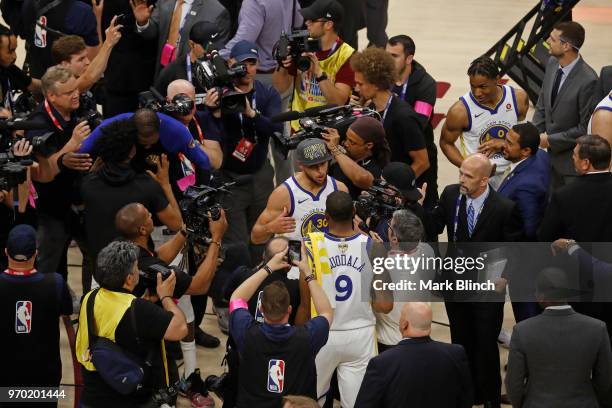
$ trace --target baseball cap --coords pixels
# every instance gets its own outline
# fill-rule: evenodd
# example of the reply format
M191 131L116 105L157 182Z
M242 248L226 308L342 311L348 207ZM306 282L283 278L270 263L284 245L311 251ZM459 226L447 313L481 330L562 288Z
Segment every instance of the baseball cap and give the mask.
M313 4L306 8L300 10L304 20L315 20L320 18L324 18L336 22L342 21L344 14L344 9L341 4L334 0L316 0Z
M232 48L230 53L230 57L234 59L238 62L244 61L248 59L259 59L257 46L253 43L246 40L241 40L235 44Z
M382 175L387 182L399 190L403 196L412 201L416 201L420 199L421 195L416 186L416 177L410 165L402 162L390 162L383 170Z
M219 32L216 24L211 23L209 22L201 21L194 24L191 28L189 34L189 39L194 42L204 47L211 42L215 42L219 36Z
M311 138L303 140L299 143L296 149L297 161L302 164L307 166L319 164L323 162L331 160L332 156L328 150L324 142L321 139Z
M24 224L15 226L9 233L6 246L7 252L9 257L17 261L27 261L34 255L37 249L36 235L36 231L32 226Z

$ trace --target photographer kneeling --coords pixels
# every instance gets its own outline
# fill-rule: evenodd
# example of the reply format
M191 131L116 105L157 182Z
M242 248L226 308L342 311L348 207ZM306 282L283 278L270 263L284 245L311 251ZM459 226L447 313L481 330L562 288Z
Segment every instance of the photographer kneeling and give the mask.
M330 167L329 174L336 179L345 183L353 200L357 199L362 190L366 190L372 187L374 180L380 178L383 169L389 162L391 154L389 146L385 136L384 128L381 122L372 117L361 117L351 124L346 133L346 137L340 146L340 135L336 129L328 128L322 136L335 161Z
M209 229L211 236L203 261L198 265L196 273L192 276L182 270L176 270L176 286L172 294L172 298L179 299L179 307L185 312L188 325L188 333L185 337L180 339L183 352L184 368L184 375L187 380L196 369L196 348L194 340L194 334L195 330L193 309L188 295L199 295L207 293L215 276L218 264L220 244L227 229L227 222L224 212L220 210L220 216L218 220L209 219ZM151 237L154 227L151 213L142 205L138 203L131 203L118 211L115 220L116 227L122 237L136 244L139 250L138 259L139 269L147 275L148 289L152 291L151 267L162 267L167 268L178 255L184 250L187 242L187 233L184 228L171 239L156 249L152 245ZM191 400L198 399L200 405L210 404L205 390L201 389L185 390L187 395ZM171 371L176 375L178 371L172 363ZM141 289L135 292L142 293L147 285L141 285Z
M176 278L174 271L165 280L157 273L155 290L160 300L162 308L144 299L135 297L132 293L139 283L138 247L132 243L123 241L114 241L107 246L98 254L97 269L97 279L102 287L87 294L84 298L79 317L79 327L76 343L76 352L77 358L84 368L83 373L84 386L81 402L83 408L132 407L148 407L158 406L152 399L154 393L168 386L163 368L165 359L164 348L159 346L162 339L176 341L184 338L187 333L185 318L172 299L175 290ZM146 371L141 388L127 395L123 394L116 389L117 385L107 383L103 378L105 371L99 372L92 362L91 347L89 343L89 324L95 336L112 340L126 355L130 355ZM87 308L91 298L94 303L92 309L94 322L89 322ZM151 361L150 371L145 361Z
M320 349L326 344L333 317L333 310L327 297L308 265L304 245L299 266L301 277L308 286L318 316L299 327L294 327L288 324L292 309L287 288L282 282L276 281L264 287L261 297L261 310L264 322L258 323L248 309L248 302L266 278L274 273L286 272L290 265L287 261L288 247L277 253L263 266L237 288L231 296L230 305L230 333L236 343L240 357L238 398L237 407L277 407L281 405L282 397L286 395L305 395L316 399L316 373L315 358ZM255 376L252 373L265 373L269 375Z

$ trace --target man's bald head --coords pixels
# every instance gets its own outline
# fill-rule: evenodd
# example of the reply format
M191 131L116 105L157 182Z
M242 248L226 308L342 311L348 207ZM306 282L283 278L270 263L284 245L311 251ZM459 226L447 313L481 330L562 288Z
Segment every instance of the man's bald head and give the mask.
M485 155L478 153L469 156L463 161L459 170L461 187L460 188L460 192L472 198L477 197L485 191L488 184L489 178L493 170L493 166L490 160Z
M117 230L121 235L123 237L127 239L132 240L139 236L139 229L145 223L147 216L147 210L141 203L132 203L125 206L118 211L115 217L115 226Z
M432 309L427 303L421 302L407 302L402 309L400 319L400 330L404 337L420 337L427 336L431 333L432 313Z
M193 99L195 99L195 88L192 83L186 80L182 79L178 79L173 81L168 85L167 90L167 97L170 101L178 94L182 93L188 96Z

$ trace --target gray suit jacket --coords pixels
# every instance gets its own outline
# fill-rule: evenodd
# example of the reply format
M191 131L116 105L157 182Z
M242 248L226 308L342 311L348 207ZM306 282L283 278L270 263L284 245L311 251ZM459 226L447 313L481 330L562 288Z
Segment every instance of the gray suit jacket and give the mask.
M543 82L532 121L539 131L548 133L549 150L552 166L561 175L576 175L572 158L572 151L575 146L575 140L579 137L586 134L587 127L591 112L591 99L597 79L597 74L581 57L563 83L562 87L558 91L554 106L551 106L551 94L557 70L559 66L558 61L555 57L550 57L547 65Z
M516 325L512 334L506 379L506 388L513 407L532 408L597 408L601 399L612 383L612 352L606 326L602 321L577 313L573 309L557 310L546 309L541 315L523 321Z
M595 88L591 102L591 109L593 110L601 100L609 94L612 89L612 65L602 67L599 79Z
M215 48L221 49L229 39L230 31L230 17L228 11L216 0L193 0L192 6L187 14L182 30L182 34L176 56L184 56L188 51L188 45L189 33L193 25L199 21L203 21L215 23L218 27L219 33L214 43ZM140 33L144 38L151 39L158 39L155 77L156 79L161 69L160 59L162 50L166 42L171 21L175 6L176 0L159 0L152 14L147 27Z

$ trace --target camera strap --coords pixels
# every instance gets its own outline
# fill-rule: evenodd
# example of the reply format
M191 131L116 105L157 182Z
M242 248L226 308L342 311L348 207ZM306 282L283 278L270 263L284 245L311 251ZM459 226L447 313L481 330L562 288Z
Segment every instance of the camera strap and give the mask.
M382 116L382 120L383 126L385 121L385 120L393 98L393 93L391 93L386 103Z
M44 106L47 113L49 117L52 121L54 125L58 130L63 131L63 128L53 113L47 99L45 99L44 102Z

